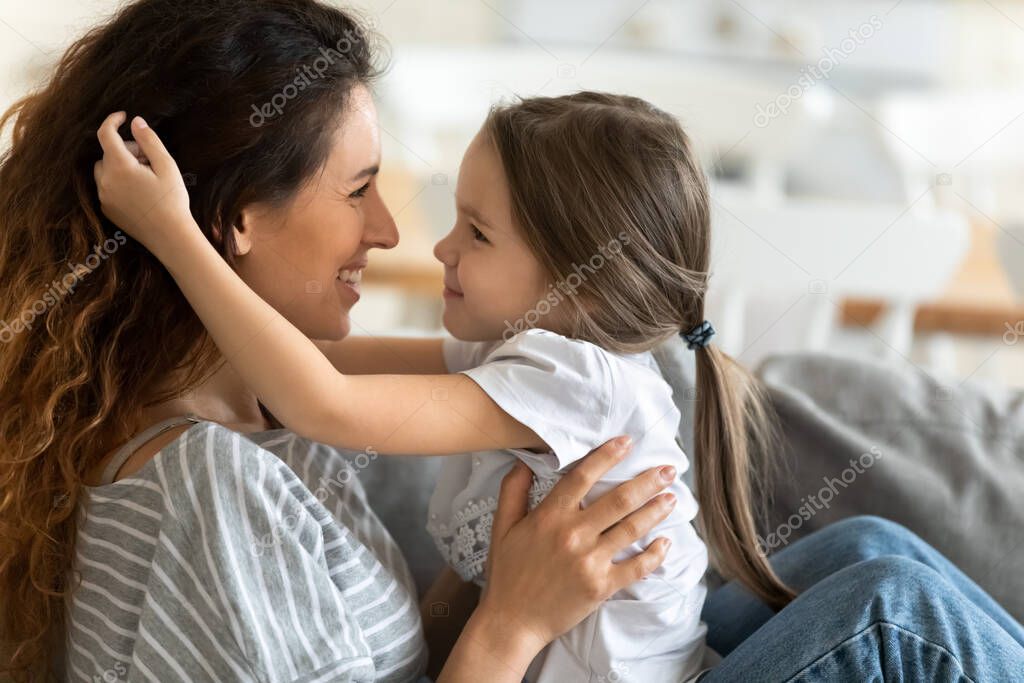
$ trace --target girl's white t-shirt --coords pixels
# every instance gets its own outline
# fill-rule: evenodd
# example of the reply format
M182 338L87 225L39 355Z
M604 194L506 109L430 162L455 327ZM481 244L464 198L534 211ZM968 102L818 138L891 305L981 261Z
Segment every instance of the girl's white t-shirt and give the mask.
M573 680L642 681L683 681L715 660L705 645L706 625L699 619L706 592L704 577L708 561L706 548L693 526L698 504L681 477L690 465L677 440L680 414L672 399L672 392L649 353L629 355L611 353L591 343L567 338L546 330L530 329L504 342L467 342L446 338L443 349L448 370L468 375L508 414L534 431L551 449L544 454L520 449L479 452L447 457L431 500L427 528L445 559L465 580L481 584L501 479L519 459L536 474L530 500L531 508L544 498L561 476L590 451L614 437L627 434L635 441L630 455L601 479L584 499L584 507L614 487L651 468L668 464L676 466L677 478L666 490L674 493L678 501L670 516L643 538L615 556L616 562L641 552L657 537L666 536L673 542L664 564L649 577L615 594L583 622L547 647L531 665L526 679L531 683L552 683Z

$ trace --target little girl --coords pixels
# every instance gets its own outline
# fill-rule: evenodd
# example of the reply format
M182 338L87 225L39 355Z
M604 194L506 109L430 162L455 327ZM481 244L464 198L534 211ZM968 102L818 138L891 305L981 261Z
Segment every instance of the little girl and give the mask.
M546 648L529 669L528 681L681 681L695 675L716 657L706 648L701 617L709 546L719 568L776 607L792 598L758 550L750 501L750 454L767 439L769 424L754 386L740 368L709 343L715 331L703 318L710 245L709 199L705 180L687 137L674 118L637 98L587 92L557 98L534 98L494 109L465 154L457 182L457 224L434 250L445 267L444 326L456 339L407 341L359 338L316 346L246 286L204 237L192 219L178 169L153 133L134 123L142 163L130 160L123 142L104 141L105 163L118 164L100 188L103 210L165 262L227 359L284 426L311 439L346 449L373 448L384 454L471 454L447 461L431 502L428 528L445 558L464 579L482 583L500 479L520 460L534 471L533 506L585 454L619 433L633 436L634 451L582 500L583 505L652 466L671 462L680 475L689 464L676 439L680 415L649 351L676 333L697 353L696 472L701 535L695 530L698 503L678 476L664 502L675 507L665 520L615 561L634 555L663 537L673 544L665 562L651 577L617 593L592 615ZM360 272L341 272L337 286L357 289ZM407 374L357 375L370 369Z

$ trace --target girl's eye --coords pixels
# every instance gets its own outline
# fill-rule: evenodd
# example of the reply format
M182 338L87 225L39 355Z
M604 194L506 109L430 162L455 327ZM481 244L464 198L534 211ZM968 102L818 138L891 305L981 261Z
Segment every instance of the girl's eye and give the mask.
M352 193L351 192L350 198L354 198L356 199L363 198L366 194L370 186L369 181L367 183Z
M488 239L486 237L476 226L470 225L470 226L474 240L484 242L488 242Z

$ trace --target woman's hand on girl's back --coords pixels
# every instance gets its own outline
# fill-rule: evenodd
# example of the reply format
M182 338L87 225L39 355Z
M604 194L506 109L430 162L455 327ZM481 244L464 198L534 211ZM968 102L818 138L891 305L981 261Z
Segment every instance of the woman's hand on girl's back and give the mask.
M107 117L96 133L104 152L103 158L95 164L94 173L102 211L115 224L159 256L159 249L197 227L190 211L188 190L176 164L154 131L139 116L132 120L131 128L136 143L125 142L117 131L127 118L126 112L116 112Z
M536 654L557 637L574 627L615 592L653 572L664 561L670 542L661 537L640 554L616 564L611 561L617 553L645 535L668 515L675 503L673 494L655 495L675 479L674 467L658 467L616 487L583 510L579 504L595 483L629 452L629 439L619 437L596 450L560 480L542 502L528 514L527 498L533 475L521 462L504 479L493 525L486 586L478 609L471 617L438 682L464 680L460 673L468 670L491 673L493 680L516 680Z

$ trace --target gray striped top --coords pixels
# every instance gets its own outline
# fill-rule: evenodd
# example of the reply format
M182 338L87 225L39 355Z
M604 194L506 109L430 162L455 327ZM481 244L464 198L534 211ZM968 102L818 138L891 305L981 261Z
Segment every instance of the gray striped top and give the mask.
M213 422L199 421L127 479L89 489L88 503L81 507L74 568L77 585L70 607L64 671L70 681L408 681L419 679L426 666L426 648L412 579L397 546L368 505L355 470L367 461L280 430L241 435Z

